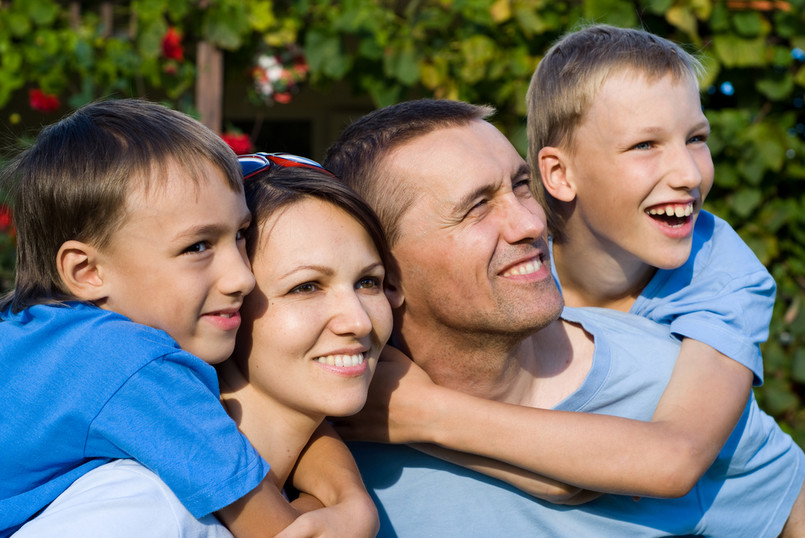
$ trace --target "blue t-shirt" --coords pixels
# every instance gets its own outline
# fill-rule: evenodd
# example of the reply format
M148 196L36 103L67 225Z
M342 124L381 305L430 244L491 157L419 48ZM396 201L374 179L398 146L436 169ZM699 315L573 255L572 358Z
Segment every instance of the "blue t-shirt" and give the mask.
M630 312L669 326L674 334L702 342L750 369L754 375L754 385L759 386L763 380L763 368L760 344L766 341L775 298L776 287L773 278L751 250L730 226L727 222L705 211L701 211L694 227L691 253L687 262L678 268L670 270L658 270L633 304ZM554 267L554 279L561 286Z
M363 443L349 444L367 487L377 504L381 521L380 537L583 536L657 536L699 534L713 536L778 536L805 479L805 455L768 415L761 411L752 397L733 432L715 462L688 495L677 499L641 498L638 502L627 496L609 495L579 506L562 506L538 500L500 481L426 455L406 446ZM667 327L633 315L604 309L564 309L563 318L580 324L594 337L595 349L592 367L579 389L557 405L556 409L613 415L649 421L671 375L679 350L679 342L669 334Z
M152 470L167 484L196 518L224 508L256 487L268 472L268 466L237 428L220 403L217 376L213 367L183 350L166 333L132 322L123 316L81 303L58 305L37 305L12 315L9 310L0 314L0 392L6 399L0 411L0 536L5 536L51 502L77 478L112 459L132 458Z

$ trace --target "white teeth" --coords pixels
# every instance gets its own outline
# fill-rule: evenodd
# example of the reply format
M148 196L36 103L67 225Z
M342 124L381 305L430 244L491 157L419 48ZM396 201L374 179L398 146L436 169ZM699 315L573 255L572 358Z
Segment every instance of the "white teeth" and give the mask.
M230 313L222 313L217 315L220 317L227 318L227 319L232 317L234 315Z
M523 275L535 273L542 267L542 262L538 259L536 260L521 264L510 269L503 273L503 276L508 276Z
M690 203L682 205L675 205L669 204L664 207L651 208L647 210L648 214L655 216L655 215L660 216L664 215L673 216L680 218L690 216L693 211L693 203Z
M364 353L356 353L358 354L346 355L330 355L318 357L314 360L320 363L330 365L330 366L345 367L358 366L364 362Z

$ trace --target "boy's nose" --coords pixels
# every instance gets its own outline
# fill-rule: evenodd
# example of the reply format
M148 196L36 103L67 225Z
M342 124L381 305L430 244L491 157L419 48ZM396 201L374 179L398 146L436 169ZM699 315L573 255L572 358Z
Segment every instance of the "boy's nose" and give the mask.
M252 291L255 285L255 278L251 270L248 259L245 254L238 251L224 262L223 274L219 282L222 293L226 295L246 295Z
M679 152L672 158L675 163L674 172L671 176L671 187L678 189L683 189L691 191L699 188L703 181L703 174L696 156L686 147L684 150Z

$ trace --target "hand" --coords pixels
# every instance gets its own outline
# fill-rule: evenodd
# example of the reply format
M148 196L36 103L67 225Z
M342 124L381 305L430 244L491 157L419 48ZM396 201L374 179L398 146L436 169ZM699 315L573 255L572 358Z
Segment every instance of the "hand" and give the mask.
M280 538L297 538L330 537L339 538L344 536L374 538L379 530L379 520L376 508L368 497L354 496L342 502L325 508L318 509L304 513L297 518L276 537Z
M350 417L340 417L331 419L339 434L346 440L356 440L389 443L430 442L431 438L427 435L428 415L433 409L429 404L435 401L439 387L433 383L426 373L404 354L395 348L386 345L382 353L370 386L368 397L362 411Z

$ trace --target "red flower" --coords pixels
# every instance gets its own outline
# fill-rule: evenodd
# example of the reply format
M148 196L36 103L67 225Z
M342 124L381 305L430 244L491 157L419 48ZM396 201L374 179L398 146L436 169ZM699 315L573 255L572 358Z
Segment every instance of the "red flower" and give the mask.
M162 52L164 57L172 60L181 61L183 60L183 48L181 44L181 35L174 27L170 27L162 39Z
M232 149L238 155L250 153L252 152L252 142L247 134L235 133L229 132L221 135L221 137Z
M0 203L0 232L8 231L13 238L16 234L14 227L13 229L12 214L11 209L6 205Z
M58 110L60 106L60 101L56 95L46 94L40 89L29 89L29 104L32 109L42 112L50 112Z

